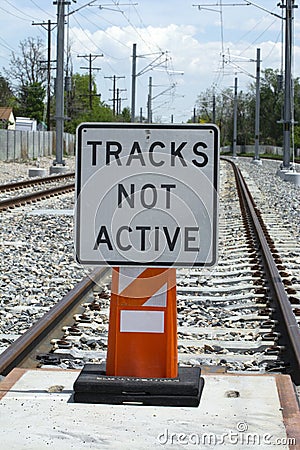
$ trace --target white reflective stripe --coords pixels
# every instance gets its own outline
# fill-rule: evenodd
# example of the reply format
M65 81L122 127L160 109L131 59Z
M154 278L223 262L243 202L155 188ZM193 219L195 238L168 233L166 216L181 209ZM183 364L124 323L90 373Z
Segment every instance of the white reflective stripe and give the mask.
M121 310L120 323L120 332L129 332L152 333L164 333L164 311L145 311Z
M119 270L119 275L118 292L119 294L137 278L142 272L146 270L145 268L133 267L120 267Z
M167 305L167 292L168 286L166 282L156 293L145 302L142 306L162 307L166 307Z

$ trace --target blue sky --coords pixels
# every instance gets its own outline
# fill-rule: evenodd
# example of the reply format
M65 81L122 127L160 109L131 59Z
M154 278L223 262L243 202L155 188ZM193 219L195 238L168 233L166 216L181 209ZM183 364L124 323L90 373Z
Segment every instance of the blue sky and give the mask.
M262 68L270 67L277 69L281 69L281 31L282 21L267 11L281 15L281 9L277 6L278 0L257 0L247 7L245 0L205 0L201 2L184 0L143 0L105 1L97 0L69 16L69 39L74 72L87 73L80 66L87 66L87 61L76 56L88 53L105 55L94 60L94 67L101 67L101 71L95 72L97 86L103 100L110 104L112 81L106 77L119 76L117 84L123 98L122 106L130 106L131 92L131 56L133 43L137 43L137 72L142 71L161 54L163 55L157 68L138 76L136 111L142 109L145 116L148 91L149 77L152 77L153 116L156 121L169 122L172 114L175 122L184 122L191 117L198 94L214 85L216 92L224 88L232 88L237 75L240 89L245 90L255 75L255 63L248 60L256 58L256 48L261 48ZM33 26L31 22L56 21L56 7L51 0L0 0L0 68L7 67L12 49L18 54L18 43L30 36L40 36L46 43L47 33L41 26ZM295 61L294 76L300 76L300 9L295 9L295 46L294 57ZM69 12L76 10L90 2L89 0L78 0L70 5ZM52 59L55 59L56 30L52 34ZM234 4L239 6L227 6Z

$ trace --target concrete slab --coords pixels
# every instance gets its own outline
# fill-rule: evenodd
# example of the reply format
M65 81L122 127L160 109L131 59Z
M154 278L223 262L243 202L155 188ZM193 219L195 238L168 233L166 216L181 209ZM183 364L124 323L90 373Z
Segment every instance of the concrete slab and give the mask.
M262 165L262 160L260 159L254 159L256 158L252 159L251 163L257 165Z
M203 450L214 448L227 450L234 449L277 449L300 448L296 446L288 446L288 439L299 438L299 411L289 376L261 375L234 375L224 374L204 375L205 385L199 408L185 407L159 407L128 405L122 406L72 403L73 384L78 375L78 371L32 370L16 369L0 383L0 443L7 449L22 449L39 450L46 449L65 450L96 449L103 448L137 450L160 448L172 449L187 448L199 448Z
M55 174L63 174L69 172L70 172L70 168L67 166L56 166L52 165L51 167L50 165L49 173L50 175Z
M47 175L47 173L46 169L42 168L35 167L33 168L29 168L28 172L28 176L31 177L42 177Z
M287 181L293 183L295 186L300 187L300 173L294 171L292 172L286 172L284 177L284 181Z
M73 216L74 214L74 210L66 209L35 209L33 210L28 212L27 214L30 215L59 215Z

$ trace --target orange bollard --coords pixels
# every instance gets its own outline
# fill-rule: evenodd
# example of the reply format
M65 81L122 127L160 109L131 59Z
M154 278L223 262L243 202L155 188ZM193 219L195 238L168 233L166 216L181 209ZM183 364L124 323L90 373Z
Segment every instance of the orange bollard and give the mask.
M110 310L106 375L115 376L128 376L148 378L176 378L178 374L177 331L176 280L176 269L136 268L121 267L113 269Z

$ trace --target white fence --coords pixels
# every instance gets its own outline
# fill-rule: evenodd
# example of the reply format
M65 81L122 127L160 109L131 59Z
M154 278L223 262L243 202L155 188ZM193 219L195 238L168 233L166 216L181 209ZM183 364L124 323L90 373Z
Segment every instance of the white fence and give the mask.
M56 133L53 131L26 131L4 130L0 130L0 160L5 161L17 161L31 159L36 159L42 156L51 156L55 154L56 138ZM64 155L75 155L75 136L68 133L64 133L64 147L63 151Z

